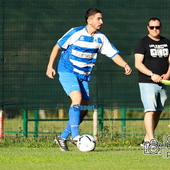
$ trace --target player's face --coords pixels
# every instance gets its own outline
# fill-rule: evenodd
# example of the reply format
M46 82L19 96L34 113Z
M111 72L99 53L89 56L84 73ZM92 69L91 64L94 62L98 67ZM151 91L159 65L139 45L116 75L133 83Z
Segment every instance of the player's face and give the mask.
M157 20L153 21L155 20L151 20L149 23L149 25L147 27L149 32L149 36L151 36L151 38L158 38L160 34L161 30L161 26L159 21Z
M103 23L102 18L102 14L101 13L97 13L94 15L89 17L88 22L88 24L92 27L94 28L92 29L99 30L100 30L101 26Z

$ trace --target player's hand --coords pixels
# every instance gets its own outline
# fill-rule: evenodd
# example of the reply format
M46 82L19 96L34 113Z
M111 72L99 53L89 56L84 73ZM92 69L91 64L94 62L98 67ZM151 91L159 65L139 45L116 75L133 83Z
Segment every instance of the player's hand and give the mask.
M132 71L132 70L128 64L126 64L124 68L125 68L125 75L130 75Z
M54 79L55 74L56 76L56 71L54 69L50 67L48 67L46 73L46 74L49 78Z

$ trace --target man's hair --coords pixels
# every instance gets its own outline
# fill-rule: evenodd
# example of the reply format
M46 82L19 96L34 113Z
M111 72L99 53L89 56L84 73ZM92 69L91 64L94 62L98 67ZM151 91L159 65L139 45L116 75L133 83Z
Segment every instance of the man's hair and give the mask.
M94 8L91 8L87 10L85 16L85 20L87 24L87 19L91 16L97 14L95 13L100 13L102 12L98 9Z
M150 19L149 18L148 25L149 27L149 22L152 21L158 20L160 22L160 26L162 26L160 19L156 18L158 17L154 17Z

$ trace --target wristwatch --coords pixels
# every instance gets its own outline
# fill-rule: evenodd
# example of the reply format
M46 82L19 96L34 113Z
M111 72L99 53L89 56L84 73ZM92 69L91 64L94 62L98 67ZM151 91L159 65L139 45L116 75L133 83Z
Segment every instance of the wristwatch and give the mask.
M151 78L154 74L152 71L150 74L150 76Z

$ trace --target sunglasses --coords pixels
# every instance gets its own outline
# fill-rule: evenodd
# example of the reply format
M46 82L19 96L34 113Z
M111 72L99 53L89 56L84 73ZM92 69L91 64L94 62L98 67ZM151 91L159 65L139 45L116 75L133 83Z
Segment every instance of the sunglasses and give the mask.
M159 30L161 27L162 26L149 26L149 27L152 31L154 28Z

